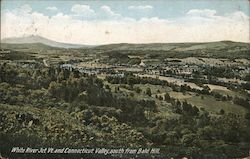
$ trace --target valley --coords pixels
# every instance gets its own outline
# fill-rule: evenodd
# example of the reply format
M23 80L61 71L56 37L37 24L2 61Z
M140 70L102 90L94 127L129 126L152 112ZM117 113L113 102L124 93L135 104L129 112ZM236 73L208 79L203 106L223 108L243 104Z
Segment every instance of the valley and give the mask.
M8 140L8 144L1 147L0 149L6 150L16 142L23 145L28 145L35 142L42 146L48 145L69 146L80 148L85 146L94 147L98 146L139 148L156 147L162 150L160 155L154 155L149 157L167 158L174 157L184 157L183 154L199 158L203 158L207 156L233 158L244 156L248 153L250 142L249 134L250 128L250 66L250 45L246 43L240 43L228 41L205 43L133 44L115 44L86 47L56 47L45 44L39 43L1 43L0 65L1 73L0 77L1 111L1 130L2 139ZM31 140L23 141L21 136L32 136ZM229 151L236 148L234 152Z

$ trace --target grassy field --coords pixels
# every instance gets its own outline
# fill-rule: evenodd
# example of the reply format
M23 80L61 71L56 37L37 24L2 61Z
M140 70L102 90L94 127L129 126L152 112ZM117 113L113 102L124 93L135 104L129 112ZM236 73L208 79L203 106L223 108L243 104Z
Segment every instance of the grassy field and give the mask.
M111 84L106 81L105 80L104 84L108 84L113 92L115 92L115 87L119 87L122 93L119 94L122 96L129 96L132 98L148 100L155 100L157 104L160 111L160 115L163 116L169 117L170 116L175 116L176 118L176 114L172 114L171 110L171 104L166 102L167 101L157 99L156 96L162 96L164 99L164 95L167 91L171 97L183 101L187 100L186 101L191 104L196 106L199 108L203 108L213 114L218 114L222 108L226 113L232 112L230 113L244 114L248 111L247 110L241 106L235 104L231 101L219 101L215 98L213 96L205 95L201 95L197 96L195 93L191 92L186 92L184 95L182 92L178 92L172 91L170 87L162 86L158 85L144 84L136 84L132 87L134 88L138 87L142 90L141 93L137 93L133 90L121 87L121 85L119 84ZM212 91L220 93L220 94L233 96L246 97L245 95L240 92L237 92L229 90L219 85L218 89L214 88L213 87ZM151 97L145 94L147 88L151 88ZM104 77L100 75L99 79L100 78L104 79ZM126 85L127 88L130 85Z
M230 113L244 114L248 111L247 110L241 106L235 104L230 101L219 101L214 98L214 97L206 95L198 96L197 96L193 93L181 94L183 93L177 92L172 92L174 91L170 92L170 96L178 99L182 101L186 100L187 102L200 108L204 108L208 111L212 113L220 113L218 112L222 109L227 113L232 112Z
M233 97L237 97L235 96L242 98L246 98L244 99L248 98L247 94L243 92L239 92L228 90L219 90L215 89L211 92L216 92L221 94L224 95L228 95Z

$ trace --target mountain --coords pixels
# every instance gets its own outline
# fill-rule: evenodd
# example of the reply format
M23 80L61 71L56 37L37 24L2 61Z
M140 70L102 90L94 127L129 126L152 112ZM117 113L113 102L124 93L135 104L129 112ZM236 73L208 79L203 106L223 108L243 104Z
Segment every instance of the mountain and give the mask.
M53 47L64 48L77 48L88 47L90 46L77 44L62 43L51 40L40 36L30 35L32 36L20 37L15 37L9 38L5 38L1 40L1 43L16 44L28 44L39 43Z

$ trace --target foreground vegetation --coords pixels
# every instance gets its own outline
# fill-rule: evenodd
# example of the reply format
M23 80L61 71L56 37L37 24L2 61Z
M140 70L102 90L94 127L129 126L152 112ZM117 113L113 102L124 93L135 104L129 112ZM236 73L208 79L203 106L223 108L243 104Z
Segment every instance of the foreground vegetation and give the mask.
M161 148L161 155L157 158L178 158L182 157L203 158L235 158L247 156L250 146L250 124L249 105L241 105L242 101L238 102L237 106L241 109L244 107L244 113L235 113L231 111L223 110L219 112L207 111L206 107L200 107L185 100L180 100L170 96L168 90L174 90L180 92L193 92L197 91L206 98L207 95L214 96L210 91L206 90L200 91L192 89L186 86L182 87L170 84L164 81L148 78L138 79L134 76L129 74L122 78L117 79L108 77L105 79L101 79L95 76L82 73L76 70L71 71L63 69L57 66L49 67L44 67L42 63L33 68L25 67L21 67L12 63L4 63L0 64L0 150L2 155L8 157L13 157L10 151L13 146L32 147L72 147L76 148L89 147L105 147L113 148L122 147L126 148L155 147ZM152 84L144 88L137 84ZM157 90L152 86L162 86L162 90ZM169 113L169 116L164 116L165 113ZM56 156L47 156L46 158L52 157Z

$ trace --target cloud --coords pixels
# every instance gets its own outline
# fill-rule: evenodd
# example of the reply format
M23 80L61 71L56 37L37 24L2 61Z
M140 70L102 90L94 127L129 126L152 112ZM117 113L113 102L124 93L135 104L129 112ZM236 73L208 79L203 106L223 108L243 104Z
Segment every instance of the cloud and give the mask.
M141 5L139 6L129 6L128 9L131 10L140 10L138 11L147 10L152 10L153 8L153 6L147 5L142 5L144 6Z
M50 6L45 8L47 9L45 10L54 11L58 11L58 8L54 6Z
M226 15L232 19L239 20L241 20L245 22L249 22L249 17L247 15L240 11L236 11L236 12Z
M19 10L20 12L25 13L29 13L33 10L32 9L28 4L24 4L26 5L21 6Z
M108 20L101 19L91 20L79 20L74 16L67 14L61 13L51 16L46 16L41 13L33 11L26 6L21 10L9 10L2 12L1 34L1 38L17 36L22 36L30 34L34 34L46 37L57 41L71 43L93 44L124 43L149 43L186 42L201 42L227 40L246 42L250 42L249 31L249 16L240 11L230 13L223 15L216 15L216 13L208 12L205 10L199 10L199 15L197 11L189 11L182 17L169 20L157 17L148 18L144 17L137 19L123 17L113 11L107 6L102 6L102 11L112 17L112 15L116 17Z
M215 16L216 12L216 10L204 9L205 10L195 9L191 9L193 10L189 10L187 13L187 15L196 16L208 17L212 17Z
M103 7L102 5L100 9L107 15L113 17L120 17L121 15L117 13L114 12L114 10L113 12L109 6L104 5Z
M71 11L75 13L76 15L83 16L91 16L95 15L95 11L92 9L91 9L89 5L82 5L76 4L72 6Z
M215 41L228 40L246 42L250 42L250 36L249 32L250 28L249 21L249 16L242 12L238 11L231 13L226 14L222 16L216 15L216 10L212 10L206 9L202 10L195 9L188 11L184 17L177 20L175 25L181 28L179 33L177 35L186 37L185 40L188 41L193 41L197 42L199 41L203 42L208 41Z

